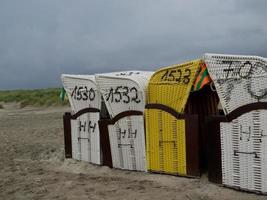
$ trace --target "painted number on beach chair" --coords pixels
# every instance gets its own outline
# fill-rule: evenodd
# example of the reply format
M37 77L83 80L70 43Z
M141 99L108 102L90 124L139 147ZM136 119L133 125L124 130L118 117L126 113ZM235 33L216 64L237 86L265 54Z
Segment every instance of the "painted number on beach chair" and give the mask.
M115 102L116 103L122 102L127 104L131 102L140 103L141 99L140 101L138 94L138 90L134 87L120 86L115 87L117 88L110 88L108 93L106 96L106 101L110 101L111 103Z
M168 81L187 84L191 81L190 80L191 70L187 68L183 70L181 69L166 70L161 78L161 81Z

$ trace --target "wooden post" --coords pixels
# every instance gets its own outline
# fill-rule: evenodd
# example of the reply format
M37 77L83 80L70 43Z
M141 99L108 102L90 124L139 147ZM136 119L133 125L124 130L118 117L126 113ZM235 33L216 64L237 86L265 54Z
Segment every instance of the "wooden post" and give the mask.
M65 151L65 158L72 158L72 149L71 132L71 121L70 123L71 117L71 113L67 112L63 115L64 134Z

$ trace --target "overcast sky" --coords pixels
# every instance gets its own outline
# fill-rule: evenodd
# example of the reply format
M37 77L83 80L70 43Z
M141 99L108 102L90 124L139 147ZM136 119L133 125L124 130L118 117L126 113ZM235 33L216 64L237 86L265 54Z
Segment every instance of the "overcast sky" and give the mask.
M267 57L267 0L261 0L174 0L33 0L0 0L0 89L35 88L57 87L61 86L60 73L85 74L91 74L111 71L136 69L145 70L154 70L163 66L201 57L205 52L216 53L246 54L257 55Z

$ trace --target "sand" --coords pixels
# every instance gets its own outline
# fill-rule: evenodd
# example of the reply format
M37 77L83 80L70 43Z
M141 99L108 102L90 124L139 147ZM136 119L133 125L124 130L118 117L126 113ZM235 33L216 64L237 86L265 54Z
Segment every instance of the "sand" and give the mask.
M59 200L68 199L131 199L136 199L140 200L151 199L187 199L191 200L196 199L256 199L267 199L265 196L238 191L209 183L205 174L199 179L186 178L164 175L124 171L77 161L70 159L64 159L63 127L62 118L63 113L69 109L63 107L37 108L29 108L19 109L18 104L4 104L5 109L0 109L0 199L55 199Z

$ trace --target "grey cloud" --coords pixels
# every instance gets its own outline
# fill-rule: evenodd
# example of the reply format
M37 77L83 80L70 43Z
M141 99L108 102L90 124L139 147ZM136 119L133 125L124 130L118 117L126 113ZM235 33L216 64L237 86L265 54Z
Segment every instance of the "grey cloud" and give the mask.
M203 1L193 0L186 1L168 0L163 1L143 0L128 1L122 0L78 0L74 1L68 0L8 0L0 2L0 89L51 87L60 87L60 73L87 74L130 69L154 70L159 67L200 57L206 52L245 54L254 54L267 57L267 28L264 24L267 17L265 9L267 4L265 0L252 1L248 0Z

